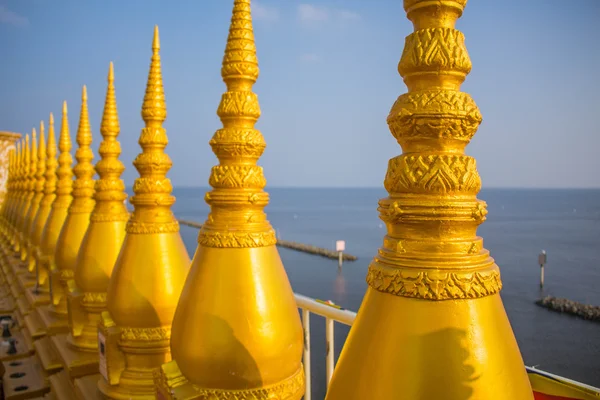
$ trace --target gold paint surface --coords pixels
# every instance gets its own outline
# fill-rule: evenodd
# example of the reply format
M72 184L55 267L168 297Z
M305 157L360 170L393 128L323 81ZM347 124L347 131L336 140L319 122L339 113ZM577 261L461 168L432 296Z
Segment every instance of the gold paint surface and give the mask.
M93 177L95 173L92 163L93 153L90 147L92 140L92 136L89 119L87 103L87 90L83 85L82 94L82 101L79 124L76 140L79 146L75 154L77 162L73 170L75 178L72 184L72 200L67 211L67 215L56 242L54 255L56 268L51 275L51 295L55 312L67 314L67 295L71 290L70 282L73 278L79 250L85 234L89 225L90 217L94 207L94 182ZM57 186L58 198L63 191L71 190L62 186L60 177L62 173L59 166L59 182ZM54 267L51 263L50 268Z
M98 346L97 327L101 313L107 309L106 302L108 283L125 235L125 226L129 217L124 201L127 197L124 183L120 178L125 168L123 164L118 158L121 152L120 143L116 140L120 131L116 103L114 83L114 71L112 61L109 67L107 91L101 129L103 139L99 147L100 158L95 168L100 178L96 181L94 195L95 205L90 217L90 222L79 251L74 273L75 287L74 291L68 294L68 309L71 331L68 336L68 341L76 352L93 352L96 364Z
M18 252L20 261L25 261L27 253L27 240L29 221L29 213L35 192L35 187L36 179L35 175L37 166L37 134L35 128L32 131L32 139L30 147L26 136L25 168L24 179L24 193L18 226L19 238L19 247Z
M158 27L155 27L152 48L152 55L145 96L142 107L142 117L145 123L139 141L142 151L133 162L140 175L133 185L134 194L130 199L134 210L127 224L125 238L109 282L107 300L108 312L102 312L98 333L105 341L100 359L102 378L98 383L98 388L107 399L153 399L155 395L153 373L164 363L171 359L169 344L173 316L189 268L190 260L179 231L179 226L171 210L174 200L171 183L166 175L172 164L171 160L164 150L168 143L166 132L162 125L167 116L159 52L160 48ZM90 399L95 393L89 393Z
M56 197L56 169L58 165L56 157L57 151L56 141L54 129L54 119L51 112L49 121L48 140L45 157L45 163L39 162L38 167L38 184L42 184L42 196L36 216L30 233L31 241L30 270L36 272L36 290L39 291L40 287L40 272L41 266L37 265L43 261L41 246L45 226L50 214L52 208L52 204ZM42 151L40 151L40 159L42 159ZM39 178L43 173L43 179Z
M63 291L60 282L61 271L56 267L55 260L56 246L67 216L68 210L72 202L73 174L71 165L73 161L70 153L72 146L69 129L67 103L63 102L61 130L59 140L59 146L60 154L58 158L58 166L55 171L56 179L56 196L51 206L51 210L45 225L40 242L40 257L37 265L38 277L37 286L43 290L50 290L50 272L54 275L51 293L51 305L48 311L52 311L58 318L67 318L66 302L63 297ZM45 329L50 329L47 323L48 318L44 318Z
M485 203L476 198L482 184L473 158L465 155L464 150L483 119L471 96L460 91L460 86L472 68L462 33L454 28L466 4L466 0L431 1L427 0L404 0L404 8L415 30L407 37L398 70L409 90L394 103L387 119L390 130L402 148L402 155L390 159L384 184L389 196L379 202L380 218L386 223L387 234L367 273L368 289L339 359L330 384L326 399L532 399L532 392L519 350L499 295L502 286L499 269L475 232L487 214Z
M8 183L8 179L11 161L10 162L11 154L15 149L15 142L20 139L20 134L10 132L0 131L0 204L4 205L4 204L7 199L7 195L9 190Z
M209 181L213 189L204 197L212 209L199 234L197 250L174 318L171 345L174 361L163 366L156 379L161 393L170 400L177 397L168 389L176 381L188 390L189 399L275 398L282 399L300 399L304 393L304 378L302 365L303 339L302 327L290 284L276 247L276 237L264 211L269 198L264 189L266 182L262 169L257 163L266 146L263 135L253 127L260 115L258 99L252 88L259 74L249 0L235 0L221 72L227 90L222 96L217 112L223 124L209 142L220 163L212 168Z
M26 204L29 192L28 182L29 180L30 156L31 151L29 141L29 134L26 133L25 142L22 146L20 165L20 177L19 181L20 193L18 200L14 226L14 241L12 242L14 246L14 251L20 254L21 242L21 227L24 217Z
M38 243L35 241L40 238L36 233L36 224L41 203L44 196L45 179L46 171L46 147L43 121L40 121L40 127L39 144L37 154L37 163L35 177L34 196L32 200L29 217L28 224L25 229L27 234L27 249L26 262L28 271L32 274L35 274L35 254ZM40 217L47 218L47 214Z
M75 286L74 277L78 254L90 221L90 216L94 207L94 178L95 171L91 162L93 158L93 153L90 147L92 139L87 102L87 90L83 85L82 94L82 101L79 124L76 139L79 146L75 154L77 163L73 169L76 178L73 183L72 195L73 199L68 209L66 218L55 246L55 271L51 272L50 291L54 314L67 314L72 327L72 315L69 315L69 293L73 291ZM87 357L78 355L65 334L52 337L52 342L68 376L78 375L87 372L94 373Z

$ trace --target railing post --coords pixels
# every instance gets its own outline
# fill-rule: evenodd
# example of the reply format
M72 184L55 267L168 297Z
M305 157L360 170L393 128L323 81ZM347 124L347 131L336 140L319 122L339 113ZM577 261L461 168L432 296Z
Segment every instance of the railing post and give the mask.
M302 319L304 335L304 354L303 358L305 378L305 391L304 400L311 400L311 367L310 344L310 312L306 309L302 309Z
M334 320L328 317L326 319L326 369L327 387L329 387L330 380L333 374L334 366Z

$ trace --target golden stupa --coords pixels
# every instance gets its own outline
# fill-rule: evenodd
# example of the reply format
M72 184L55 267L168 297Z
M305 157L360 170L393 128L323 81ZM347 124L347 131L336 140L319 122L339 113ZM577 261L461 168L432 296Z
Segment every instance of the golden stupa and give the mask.
M108 310L102 313L98 334L100 346L100 372L102 376L98 382L98 388L106 399L154 399L153 374L160 366L171 359L169 344L173 316L189 268L190 260L179 231L179 225L170 208L176 200L172 195L172 185L166 174L173 164L164 150L168 143L166 132L162 125L167 116L159 52L160 48L158 27L155 27L150 68L142 109L142 117L146 126L142 130L139 141L142 151L133 162L140 175L133 185L134 195L129 199L134 208L126 229L126 235L109 283L107 299ZM79 385L87 385L85 391L90 397L96 382L82 381Z
M75 176L72 193L73 199L69 207L66 218L56 244L55 257L56 271L52 273L52 297L54 314L69 318L69 328L72 328L71 317L68 312L68 305L69 293L73 291L75 286L74 277L78 254L90 221L90 216L94 208L94 179L95 171L92 163L93 153L91 148L92 138L87 102L87 88L83 85L82 94L82 101L79 124L76 140L79 146L75 154L77 163L73 169ZM70 332L68 333L59 333L50 337L51 345L48 351L54 352L53 359L57 356L66 372L72 378L94 370L85 357L80 357L70 340ZM59 386L60 382L55 379L51 379L53 387ZM56 277L59 285L53 285Z
M26 328L26 334L29 335L28 341L33 345L32 340L40 337L45 334L45 329L40 323L39 318L35 310L37 306L49 303L50 299L48 291L40 285L40 275L42 258L41 245L42 237L46 223L50 214L52 205L56 197L56 170L57 164L56 155L57 151L55 134L54 129L54 119L51 112L49 120L48 133L48 141L47 146L40 140L40 148L45 147L46 152L43 158L41 149L38 159L38 183L43 185L42 197L39 204L38 211L33 224L30 234L31 238L30 243L30 264L35 276L35 285L27 290L26 297L30 307L34 308L24 319L24 324ZM39 176L43 173L44 177L43 182Z
M221 74L227 87L217 111L224 127L214 134L210 144L220 163L212 169L209 182L213 189L204 198L212 209L199 234L197 250L175 315L171 344L174 361L164 366L157 380L162 397L171 399L246 398L301 399L304 392L304 373L301 362L303 341L302 327L291 287L276 247L276 237L263 209L268 203L268 195L263 189L266 183L261 166L255 165L265 148L264 136L253 127L260 115L258 99L252 88L259 72L254 41L249 0L235 0Z
M486 204L476 198L482 184L473 158L465 155L464 150L481 122L482 117L473 99L459 88L472 67L462 33L454 28L456 20L462 15L466 0L435 2L424 0L404 0L404 8L415 30L407 37L398 70L408 88L408 93L400 96L393 106L387 120L392 133L402 148L403 154L390 160L384 184L390 196L379 202L380 218L386 223L387 231L382 247L370 265L367 276L368 289L340 356L327 393L327 400L350 399L532 399L532 392L523 361L500 297L501 281L498 267L483 246L483 240L476 235L477 226L485 220Z
M73 189L73 174L72 167L73 159L70 153L72 147L68 119L67 103L63 102L61 128L58 145L60 153L58 159L58 165L55 171L56 179L56 196L42 234L40 245L40 257L37 264L38 276L38 287L40 291L49 291L51 300L50 306L41 306L36 308L39 323L43 325L42 329L49 335L66 332L68 328L66 310L61 281L62 272L57 268L55 256L59 237L68 215L68 211L73 199L72 193ZM45 343L41 348L47 348ZM36 347L39 354L40 350Z
M103 138L99 148L100 159L94 167L100 178L96 180L94 194L95 204L87 231L81 243L75 267L72 291L68 293L69 332L66 337L66 345L61 348L61 356L65 362L65 371L57 375L52 384L66 397L77 398L76 379L89 376L97 381L99 377L98 370L99 359L97 326L101 315L107 308L107 291L109 280L125 235L125 228L129 215L124 203L126 198L124 182L120 178L125 167L118 158L121 150L117 137L120 131L116 105L113 64L109 63L108 84L104 111L100 130Z

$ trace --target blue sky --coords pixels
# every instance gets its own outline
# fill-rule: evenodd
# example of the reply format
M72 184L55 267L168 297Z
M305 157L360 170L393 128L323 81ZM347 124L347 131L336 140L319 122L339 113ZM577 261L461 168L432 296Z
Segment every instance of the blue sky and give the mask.
M219 0L114 0L98 1L0 0L0 94L0 129L27 133L52 111L59 127L62 100L68 100L72 137L77 129L82 84L87 86L95 150L101 139L99 132L109 60L115 62L116 90L121 126L122 159L127 168L123 176L128 186L138 174L130 163L140 150L137 141L143 123L140 112L150 58L153 26L159 24L168 115L165 125L171 141L167 149L175 164L169 175L175 186L207 186L210 169L217 161L207 143L220 124L215 112L225 87L219 75L233 1ZM386 117L396 97L407 91L396 70L406 35L413 31L399 0L258 0L253 2L254 25L261 75L255 87L263 112L257 126L265 136L268 148L260 161L270 186L335 186L382 187L388 159L402 152L387 128ZM456 27L464 32L474 68L461 89L471 94L481 109L484 121L466 152L476 157L485 187L600 187L600 134L597 117L600 113L600 23L600 0L559 0L471 0Z

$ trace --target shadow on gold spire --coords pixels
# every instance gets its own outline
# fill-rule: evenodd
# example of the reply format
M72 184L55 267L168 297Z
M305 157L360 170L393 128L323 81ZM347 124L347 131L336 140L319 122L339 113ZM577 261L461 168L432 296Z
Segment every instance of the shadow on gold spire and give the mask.
M54 274L53 285L51 296L52 305L50 309L56 311L56 315L66 317L66 302L62 301L62 287L60 283L60 271L57 270L54 256L57 242L67 216L67 212L72 200L73 171L71 167L73 160L71 154L71 143L68 120L67 105L66 100L63 104L61 128L59 139L59 149L58 166L47 174L53 176L56 196L42 234L40 249L42 260L38 265L38 287L48 288L48 278L50 273ZM65 326L66 320L58 321L46 314L45 323L50 325L57 324ZM51 332L53 327L45 326ZM52 161L52 165L56 165L56 161ZM47 185L51 180L47 178Z
M24 138L16 142L15 151L13 158L13 167L14 171L13 184L13 193L11 197L10 207L8 213L8 224L7 228L8 238L8 244L7 255L11 252L16 242L15 226L18 215L18 209L20 202L22 191L22 153L21 149Z
M75 269L74 279L76 284L73 292L69 294L70 333L68 339L73 351L71 359L77 366L69 367L69 375L73 377L97 373L98 365L98 343L97 328L101 313L106 310L106 294L110 277L125 236L125 227L129 216L123 201L127 197L124 183L120 178L125 168L119 157L121 150L117 137L119 133L119 125L115 94L113 65L111 61L109 66L107 90L103 116L100 129L103 139L99 147L100 159L97 163L95 169L99 176L95 184L95 206L90 218L90 223L80 248Z
M68 312L67 303L69 294L74 288L74 272L77 265L77 258L85 235L90 222L90 216L93 210L95 202L93 198L94 192L94 178L95 171L92 164L93 153L90 147L92 143L92 136L88 114L87 97L87 90L83 85L82 94L82 102L78 130L76 138L79 147L75 154L77 163L73 169L75 176L72 193L73 199L68 209L67 214L58 239L55 248L60 250L55 252L55 261L57 272L52 274L52 301L54 305L54 310L60 320ZM72 345L67 341L68 334L57 334L50 339L67 373L75 374L74 368L73 353ZM54 277L58 277L59 283L58 288L54 283ZM63 138L61 134L60 145L62 145Z
M44 125L42 120L40 126L39 142L37 156L35 191L30 213L31 216L28 229L28 269L31 274L35 272L36 259L35 257L39 244L39 240L48 214L46 208L42 208L42 214L39 213L41 202L44 196L44 192L46 171L46 161L47 153L44 131ZM53 129L53 121L50 121L49 130Z
M58 358L55 347L50 338L50 336L68 332L67 303L64 288L64 283L73 277L71 270L61 270L57 268L55 255L60 234L67 218L68 210L72 201L73 173L71 167L73 160L71 154L71 144L66 101L62 108L62 119L58 147L60 152L57 163L54 156L50 157L51 152L56 154L56 147L50 143L55 141L53 137L49 137L48 146L47 180L46 181L48 194L53 190L51 185L53 180L55 197L41 237L40 246L40 255L37 263L38 277L37 285L40 292L50 291L50 304L36 307L31 317L37 319L38 323L48 336L40 338L34 342L34 347L47 374L54 373L63 366L55 362Z
M47 276L46 268L47 258L42 248L44 233L44 229L49 219L52 209L52 205L56 198L56 186L57 182L56 171L58 165L56 157L57 153L57 149L54 126L54 118L51 112L49 117L48 142L46 152L46 163L45 167L44 194L42 198L32 232L32 242L34 246L33 256L34 256L36 272L36 283L35 292L39 293L41 288L43 293L47 292L47 285L45 285Z
M179 225L171 210L174 200L171 183L166 174L173 164L164 150L169 141L162 123L166 117L166 108L160 61L158 27L155 26L150 69L141 113L145 124L138 141L142 150L133 163L140 175L133 185L134 194L130 200L134 210L127 225L125 239L111 277L108 290L108 312L103 312L98 334L105 352L101 354L100 370L103 376L98 385L101 392L110 399L133 398L149 398L154 397L153 372L171 358L169 344L173 316L189 267L189 257L179 233Z
M23 243L22 233L22 229L25 221L28 204L27 203L30 192L30 188L29 184L30 180L30 169L31 151L29 134L26 134L24 146L22 147L21 168L21 192L15 227L15 242L14 251L20 254ZM35 128L33 128L32 134L35 134Z
M213 189L204 197L212 209L199 234L197 250L175 315L171 345L174 361L163 366L157 378L158 389L164 398L175 399L187 393L189 399L220 398L263 398L300 399L304 394L304 376L301 361L303 345L302 327L292 290L277 250L275 233L263 211L270 197L263 189L266 184L262 168L255 164L265 149L263 135L253 127L260 115L258 97L251 89L259 74L249 0L235 0L221 72L228 90L223 94L217 112L224 126L214 134L210 144L220 163L212 168L209 181Z
M464 149L482 121L481 115L471 96L458 90L472 66L464 42L464 35L454 27L466 4L466 0L433 1L425 0L404 0L404 8L414 27L414 32L407 36L398 69L408 89L393 105L387 120L391 132L401 146L404 153L389 160L384 185L390 196L379 201L380 218L387 224L387 234L367 273L368 288L335 369L327 394L327 400L376 399L516 399L532 399L532 393L522 359L499 294L502 285L498 268L477 235L477 227L485 220L486 204L475 197L482 186L474 158L464 155Z
M35 191L37 180L37 136L35 128L32 129L32 135L31 146L28 151L29 155L28 160L29 167L27 171L27 192L23 211L23 215L20 227L20 240L21 244L20 249L20 259L23 263L27 259L29 248L29 229L32 217L31 215L32 205L35 195ZM43 136L43 122L41 122L40 127Z
M69 282L74 276L74 271L80 246L88 226L90 217L94 204L93 196L94 190L94 168L91 162L93 158L93 153L91 149L92 137L88 114L86 85L82 90L82 100L79 123L76 139L78 146L75 155L77 162L73 169L75 179L72 183L72 200L68 209L67 214L55 247L62 249L55 254L55 264L60 273L60 290L53 290L53 301L58 309L67 314L66 295L69 290L68 286ZM68 188L63 188L63 183L61 177L63 166L59 157L59 181L57 187L57 194ZM64 139L61 131L59 146L63 146Z

